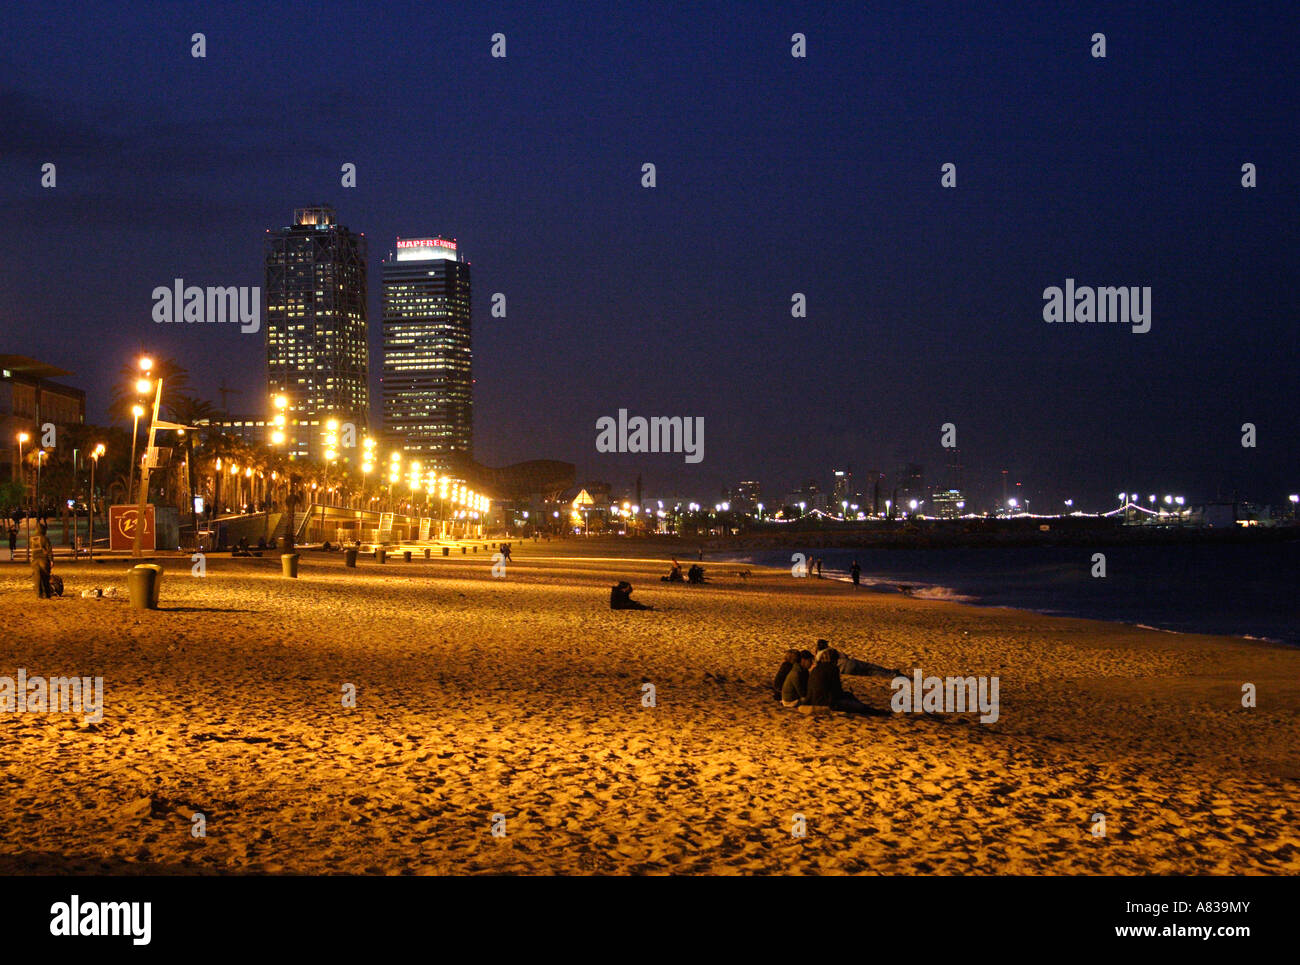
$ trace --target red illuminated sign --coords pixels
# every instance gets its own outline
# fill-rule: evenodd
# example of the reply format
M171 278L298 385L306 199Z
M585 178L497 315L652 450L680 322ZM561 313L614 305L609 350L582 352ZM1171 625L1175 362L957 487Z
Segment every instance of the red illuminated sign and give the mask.
M405 248L436 247L445 248L455 251L457 246L455 242L437 238L432 238L428 239L410 239L406 240L398 239L395 246L400 249Z
M133 548L136 523L139 517L138 507L134 505L111 505L109 511L110 549L115 550L129 550ZM155 547L154 506L150 504L146 505L145 525L142 533L141 548L153 551Z

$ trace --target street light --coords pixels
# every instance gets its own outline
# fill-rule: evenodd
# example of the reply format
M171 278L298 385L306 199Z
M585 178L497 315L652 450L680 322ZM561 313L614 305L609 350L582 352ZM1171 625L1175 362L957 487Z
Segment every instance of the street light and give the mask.
M22 462L22 447L30 438L26 432L19 432L17 436L19 457L18 461L19 475L23 490L23 498L26 503L26 482ZM27 538L27 563L31 558L31 526L29 509L24 509L24 515L26 520Z
M143 407L138 404L132 406L133 422L132 451L131 464L129 470L129 475L127 495L128 500L134 488L134 471L136 464L136 451L138 432L138 423L140 418L144 413Z
M145 527L149 478L149 457L153 454L163 386L163 379L159 377L151 383L154 391L153 407L150 424L148 444L145 457L141 465L141 486L138 498L136 524L134 530L132 556L137 557L142 556L142 534ZM142 372L149 372L152 367L152 360L143 356L139 361L139 366ZM141 378L137 383L137 389L143 394L149 391L150 385L149 379Z
M88 507L89 522L88 527L88 558L93 559L95 500L95 487L94 482L96 469L99 457L105 453L105 446L101 443L96 445L90 454L92 461Z

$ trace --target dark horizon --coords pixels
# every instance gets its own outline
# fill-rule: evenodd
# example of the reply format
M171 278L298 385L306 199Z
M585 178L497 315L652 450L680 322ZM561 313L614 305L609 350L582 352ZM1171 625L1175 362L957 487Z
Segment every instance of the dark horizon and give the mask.
M103 12L60 7L14 10L2 46L10 72L0 96L0 182L10 239L0 272L0 348L69 369L88 396L88 421L104 423L113 378L141 350L186 365L196 393L220 405L219 382L232 386L230 412L265 415L265 331L243 336L236 326L156 326L150 292L169 283L264 286L262 239L301 206L325 202L368 241L371 415L379 423L379 265L398 237L454 236L474 269L475 459L490 466L543 457L575 462L583 480L705 494L755 478L774 496L850 465L858 473L923 463L928 485L942 481L941 425L954 422L971 500L998 495L1004 468L1046 507L1109 508L1119 488L1200 498L1235 494L1279 505L1297 488L1297 293L1286 282L1300 240L1288 162L1296 155L1294 10L1280 3L1113 14L1101 5L1063 12L1019 4L994 12L925 4L899 12L756 3L737 13L713 4L690 16L632 3L583 21L510 3L448 17L418 6L312 5L321 35L304 34L296 15L149 4ZM705 459L597 454L595 420L624 408L634 415L704 417ZM1070 278L1085 286L1151 286L1152 327L1045 324L1042 291ZM790 57L792 33L807 34L808 58ZM957 188L940 188L942 163L957 164ZM340 187L340 165L357 164L357 188ZM57 163L58 187L39 186L43 163ZM189 56L193 32L206 33L207 58ZM808 318L790 317L794 292L807 294ZM1090 57L1090 36L1106 33L1107 58ZM656 164L657 188L640 187L642 163ZM1241 187L1241 164L1257 165L1258 187ZM508 57L490 57L491 35L505 33ZM507 295L507 318L491 317L492 293ZM1240 446L1242 423L1256 424L1257 448Z

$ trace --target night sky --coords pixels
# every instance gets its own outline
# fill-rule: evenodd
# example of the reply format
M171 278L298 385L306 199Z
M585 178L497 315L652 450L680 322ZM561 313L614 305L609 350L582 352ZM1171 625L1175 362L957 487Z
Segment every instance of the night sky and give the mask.
M1005 467L1045 509L1066 498L1109 509L1119 488L1202 497L1234 492L1277 503L1299 486L1297 405L1297 24L1294 3L1089 5L983 4L582 4L543 14L537 5L286 3L235 8L210 4L111 4L96 12L44 4L7 7L0 86L0 190L5 234L0 269L0 348L66 367L89 393L88 418L103 422L115 373L141 349L185 363L200 394L219 404L218 381L238 389L230 410L265 407L264 333L241 335L237 326L157 326L150 292L180 275L189 285L263 285L264 230L289 223L293 207L325 202L369 241L373 416L379 418L379 266L397 236L456 236L474 267L476 458L493 466L536 457L577 462L580 477L714 498L719 487L756 477L772 495L843 466L892 472L901 459L923 463L938 482L941 423L955 422L969 491L995 495ZM1082 285L1152 286L1152 331L1043 322L1043 289L1071 277ZM594 422L622 407L634 414L705 417L705 458L598 455ZM57 188L40 188L40 164L57 163ZM1258 448L1241 448L1241 423L1257 424ZM506 293L508 317L490 318L490 295ZM957 164L957 188L940 188L942 163ZM791 318L792 293L807 294L808 318ZM792 33L808 35L808 58L791 57ZM357 164L357 188L340 187L342 163ZM207 59L190 57L193 32L206 33ZM640 187L642 163L656 164L658 187ZM1107 58L1089 56L1095 31L1107 34ZM1258 188L1240 186L1244 162L1258 166ZM507 35L507 58L489 56L495 32Z

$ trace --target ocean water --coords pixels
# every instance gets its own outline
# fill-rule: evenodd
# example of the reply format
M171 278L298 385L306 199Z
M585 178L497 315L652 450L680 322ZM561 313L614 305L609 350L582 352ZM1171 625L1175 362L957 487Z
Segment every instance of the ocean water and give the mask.
M736 555L734 559L789 569L794 551L822 557L824 577L846 579L853 559L861 565L863 586L881 592L897 592L899 583L914 587L913 596L992 606L1005 606L1051 614L1115 621L1173 631L1224 634L1267 639L1300 646L1300 541L1256 545L1222 544L1163 546L959 548L955 549L842 549L767 551ZM1106 578L1092 577L1093 553L1106 555Z

